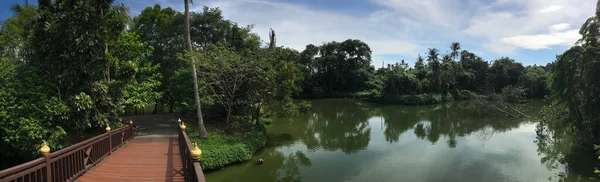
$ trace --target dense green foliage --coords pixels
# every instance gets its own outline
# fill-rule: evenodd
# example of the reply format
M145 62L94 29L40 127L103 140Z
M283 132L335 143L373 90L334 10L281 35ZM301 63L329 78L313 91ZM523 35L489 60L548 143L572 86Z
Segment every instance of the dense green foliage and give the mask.
M66 145L65 137L67 133L77 133L83 130L99 129L107 125L118 125L126 103L138 107L145 104L139 101L140 97L130 93L141 86L152 89L157 83L151 81L160 75L150 74L154 66L143 63L144 57L150 53L135 35L124 33L127 17L127 7L113 5L112 1L93 2L81 1L39 1L39 7L17 5L13 8L15 15L4 22L0 35L2 48L2 112L0 116L2 133L1 152L7 155L32 155L45 139L53 149L60 148ZM153 96L159 94L148 89L141 89Z
M598 98L600 94L600 83L598 79L600 75L600 55L600 46L598 42L600 35L600 7L597 8L595 16L589 18L582 26L580 30L582 37L577 44L558 56L555 62L551 63L551 73L548 79L548 84L551 89L552 106L547 110L558 110L558 112L551 112L546 114L548 118L546 124L551 126L559 124L559 127L574 128L576 132L577 138L576 142L578 146L585 148L591 149L594 144L600 143L600 102ZM552 113L561 113L565 115L555 115Z
M211 170L218 169L232 163L243 162L250 160L253 154L266 145L266 137L264 134L265 130L262 125L257 125L252 131L244 134L240 133L228 134L221 130L211 127L207 127L207 129L210 134L207 139L199 139L199 135L198 130L194 127L187 131L190 137L196 142L203 152L202 155L202 166L203 170Z
M310 97L324 97L339 96L354 97L370 101L383 103L416 105L433 104L451 100L468 99L462 93L500 93L505 87L516 88L525 91L527 97L543 97L547 92L545 84L547 76L546 67L534 65L525 67L511 58L501 58L488 63L480 57L466 50L460 51L460 45L457 41L450 45L450 55L440 55L440 51L434 48L428 50L426 58L419 56L414 66L410 66L403 60L397 63L375 70L371 63L371 51L367 44L358 40L349 39L343 42L333 42L325 43L321 46L307 45L305 50L301 52L297 62L302 65L303 73L305 80L303 84L303 96Z
M554 110L569 115L562 118L571 121L560 123L576 129L580 146L590 146L600 140L599 107L600 86L598 81L600 68L598 40L600 23L597 17L589 18L581 29L582 38L578 44L559 56L555 62L546 66L526 66L510 58L504 57L489 62L467 50L462 50L459 42L450 43L447 55L434 48L428 49L424 56L419 55L414 65L407 64L404 60L375 69L372 65L372 52L367 42L355 39L328 42L318 45L309 44L301 51L275 46L274 31L268 45L252 32L252 26L242 26L224 18L220 9L207 7L190 15L190 39L193 49L186 51L184 13L157 5L145 8L137 17L129 17L128 8L110 1L72 0L39 0L39 7L19 4L12 8L15 15L4 21L0 30L0 152L7 155L35 155L40 143L45 139L54 150L66 146L66 135L99 130L107 125L118 125L126 108L140 110L153 105L155 112L168 111L190 114L196 111L192 74L197 74L199 95L208 123L224 123L224 128L231 136L223 134L219 129L202 144L209 146L224 143L244 143L245 146L234 144L231 149L237 153L206 154L207 158L220 158L206 164L208 168L216 168L231 162L247 160L262 140L253 129L265 115L290 115L307 108L292 101L296 97L353 97L378 103L420 105L467 99L479 94L500 93L508 102L521 102L528 97L543 97L551 92ZM252 136L241 141L236 138L246 132ZM189 65L198 66L197 72L193 72ZM222 155L228 156L226 161L219 161ZM557 122L547 125L560 126Z
M127 7L109 1L73 0L39 1L39 7L27 5L17 5L13 8L14 16L3 22L0 32L0 136L0 152L4 155L19 155L29 158L38 155L37 150L44 139L54 151L69 144L67 140L67 135L77 135L83 132L100 132L107 125L117 128L126 109L138 111L154 105L155 112L164 111L190 113L196 110L189 58L197 58L199 87L203 110L211 111L206 116L212 123L224 121L227 131L250 132L262 114L294 114L299 110L292 97L300 91L302 78L299 65L294 62L298 56L298 51L280 47L264 48L258 35L251 33L252 26L240 26L236 23L225 19L218 8L204 8L202 12L191 14L191 41L197 51L185 51L184 18L183 13L157 5L144 9L139 16L131 18ZM224 73L230 76L245 79L236 83L234 94L224 96L225 90L215 88L218 83L230 82L217 77L210 77L214 73ZM226 72L219 71L228 68Z
M594 153L595 145L600 143L600 98L600 83L598 79L600 75L600 47L598 43L600 36L600 0L594 16L587 19L580 29L581 38L575 45L557 57L555 62L549 64L550 73L546 80L551 93L548 98L550 105L541 111L544 121L538 125L538 138L537 143L540 149L540 153L545 156L543 162L550 166L556 167L560 162L569 169L559 180L565 180L581 178L582 173L587 180L588 176L596 176L592 167L582 169L570 168L583 163L598 166L597 157ZM526 73L526 78L539 76L539 69ZM538 86L541 83L535 82Z

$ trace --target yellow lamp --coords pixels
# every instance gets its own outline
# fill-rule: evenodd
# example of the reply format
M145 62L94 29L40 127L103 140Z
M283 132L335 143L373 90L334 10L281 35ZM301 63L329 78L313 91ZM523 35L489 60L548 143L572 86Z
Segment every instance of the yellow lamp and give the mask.
M108 124L106 128L105 127L106 132L110 132L111 130L110 126Z
M186 127L183 121L180 126L181 131L185 131L186 129Z
M133 125L133 123L131 119L129 123L131 125Z
M47 145L48 144L44 141L43 140L43 144L41 148L40 147L40 151L44 156L45 154L45 156L49 154L51 150L50 149Z
M191 152L190 150L190 154L192 158L192 159L196 160L200 159L202 152L198 147L197 143L195 141L194 143L195 147L194 148Z

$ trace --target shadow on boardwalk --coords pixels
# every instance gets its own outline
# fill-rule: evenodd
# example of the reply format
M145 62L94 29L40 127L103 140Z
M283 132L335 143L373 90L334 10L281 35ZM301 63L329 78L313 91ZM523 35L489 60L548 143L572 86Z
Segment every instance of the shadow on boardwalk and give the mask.
M171 114L155 114L153 115L148 115L134 116L124 117L124 120L127 121L132 120L137 127L137 131L136 138L156 137L169 138L178 137L177 122L178 116Z

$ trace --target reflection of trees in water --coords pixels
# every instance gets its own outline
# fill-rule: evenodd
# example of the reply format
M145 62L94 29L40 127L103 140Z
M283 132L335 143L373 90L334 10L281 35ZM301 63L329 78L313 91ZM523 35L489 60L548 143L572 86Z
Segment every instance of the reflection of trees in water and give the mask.
M535 142L538 147L538 154L541 158L540 162L550 170L555 169L562 170L550 179L561 181L591 181L590 177L598 178L593 172L595 166L597 166L597 157L593 151L589 151L576 147L575 143L573 130L563 125L565 123L553 122L540 122L537 126L536 130L537 134Z
M356 101L348 100L335 100L336 105L326 104L317 104L313 103L311 110L311 114L305 131L304 137L302 141L306 144L310 151L319 148L332 151L336 150L340 150L348 154L355 153L366 148L370 140L370 135L371 129L367 121L371 116L369 109Z
M380 114L383 116L386 128L384 132L386 140L391 143L398 142L400 134L414 128L414 134L420 139L426 139L435 144L441 137L445 137L448 147L453 148L457 146L457 137L461 137L472 134L476 132L485 140L489 139L494 133L507 131L518 127L526 120L521 120L506 118L497 118L486 117L472 112L466 108L457 106L462 103L449 103L440 105L428 106L406 107L393 106L380 108Z
M352 154L365 149L370 141L371 127L368 122L370 118L379 116L383 118L384 134L386 141L394 143L399 141L400 135L412 129L417 138L436 143L442 138L447 145L452 148L459 145L456 138L474 134L485 140L490 138L493 134L510 130L519 127L524 120L519 120L494 117L488 117L472 112L467 108L457 107L461 102L429 106L375 106L365 103L348 100L318 100L313 102L312 107L308 114L303 115L290 122L278 123L275 128L269 130L268 146L274 148L281 146L291 146L296 142L301 142L306 145L309 151L321 149L332 151L339 150L347 154ZM265 167L269 169L279 169L277 170L268 170L268 174L260 181L300 181L300 170L303 166L308 167L313 164L307 156L299 151L286 154L275 149L268 151L264 151Z
M399 141L400 135L411 129L418 138L427 140L436 144L440 138L445 138L447 145L452 148L458 145L457 138L476 133L483 140L489 139L493 134L510 130L518 127L527 119L518 119L499 117L490 117L480 113L473 112L469 107L465 107L465 102L453 102L439 105L421 106L375 106L367 103L350 100L320 100L313 102L311 110L305 119L307 120L306 127L302 140L311 151L320 148L327 150L340 150L348 154L354 153L365 148L369 144L371 128L368 124L368 119L375 116L381 116L384 121L384 135L387 142L394 143ZM534 103L526 105L515 106L528 113L533 113L537 111L538 106Z
M292 152L287 155L283 152L276 149L275 148L283 146L290 146L297 140L292 136L286 133L269 133L267 136L269 141L268 148L262 151L260 156L265 162L259 166L253 166L258 164L253 163L247 164L247 169L252 170L258 170L256 171L243 171L246 172L259 172L262 174L252 175L239 175L244 176L256 177L258 179L243 179L243 181L301 181L300 171L300 167L309 167L312 165L312 161L301 151ZM278 169L276 170L260 170L260 168L273 169Z
M266 173L258 175L260 179L256 181L301 181L300 170L300 166L309 167L313 164L307 156L301 151L297 151L286 156L282 152L275 150L271 150L262 155L265 162L261 168L274 169L279 169L277 170L261 170Z

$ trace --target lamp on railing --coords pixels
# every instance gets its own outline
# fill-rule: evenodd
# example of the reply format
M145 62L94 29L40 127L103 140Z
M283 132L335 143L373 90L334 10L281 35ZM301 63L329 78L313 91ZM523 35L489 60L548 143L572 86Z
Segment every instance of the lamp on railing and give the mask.
M40 147L40 152L45 156L49 154L51 150L47 145L46 141L43 141L43 144L41 148Z
M190 150L190 155L192 159L197 160L199 160L201 156L202 152L199 148L196 142L194 142L195 147L194 148L191 152Z
M105 127L106 132L110 132L111 130L110 126L108 124L106 128Z
M184 122L181 122L181 123L180 127L181 131L185 131L186 130L186 126L185 126Z
M179 117L177 121L179 125L180 123L181 125L181 119Z
M129 122L130 125L133 125L133 121L131 119Z

